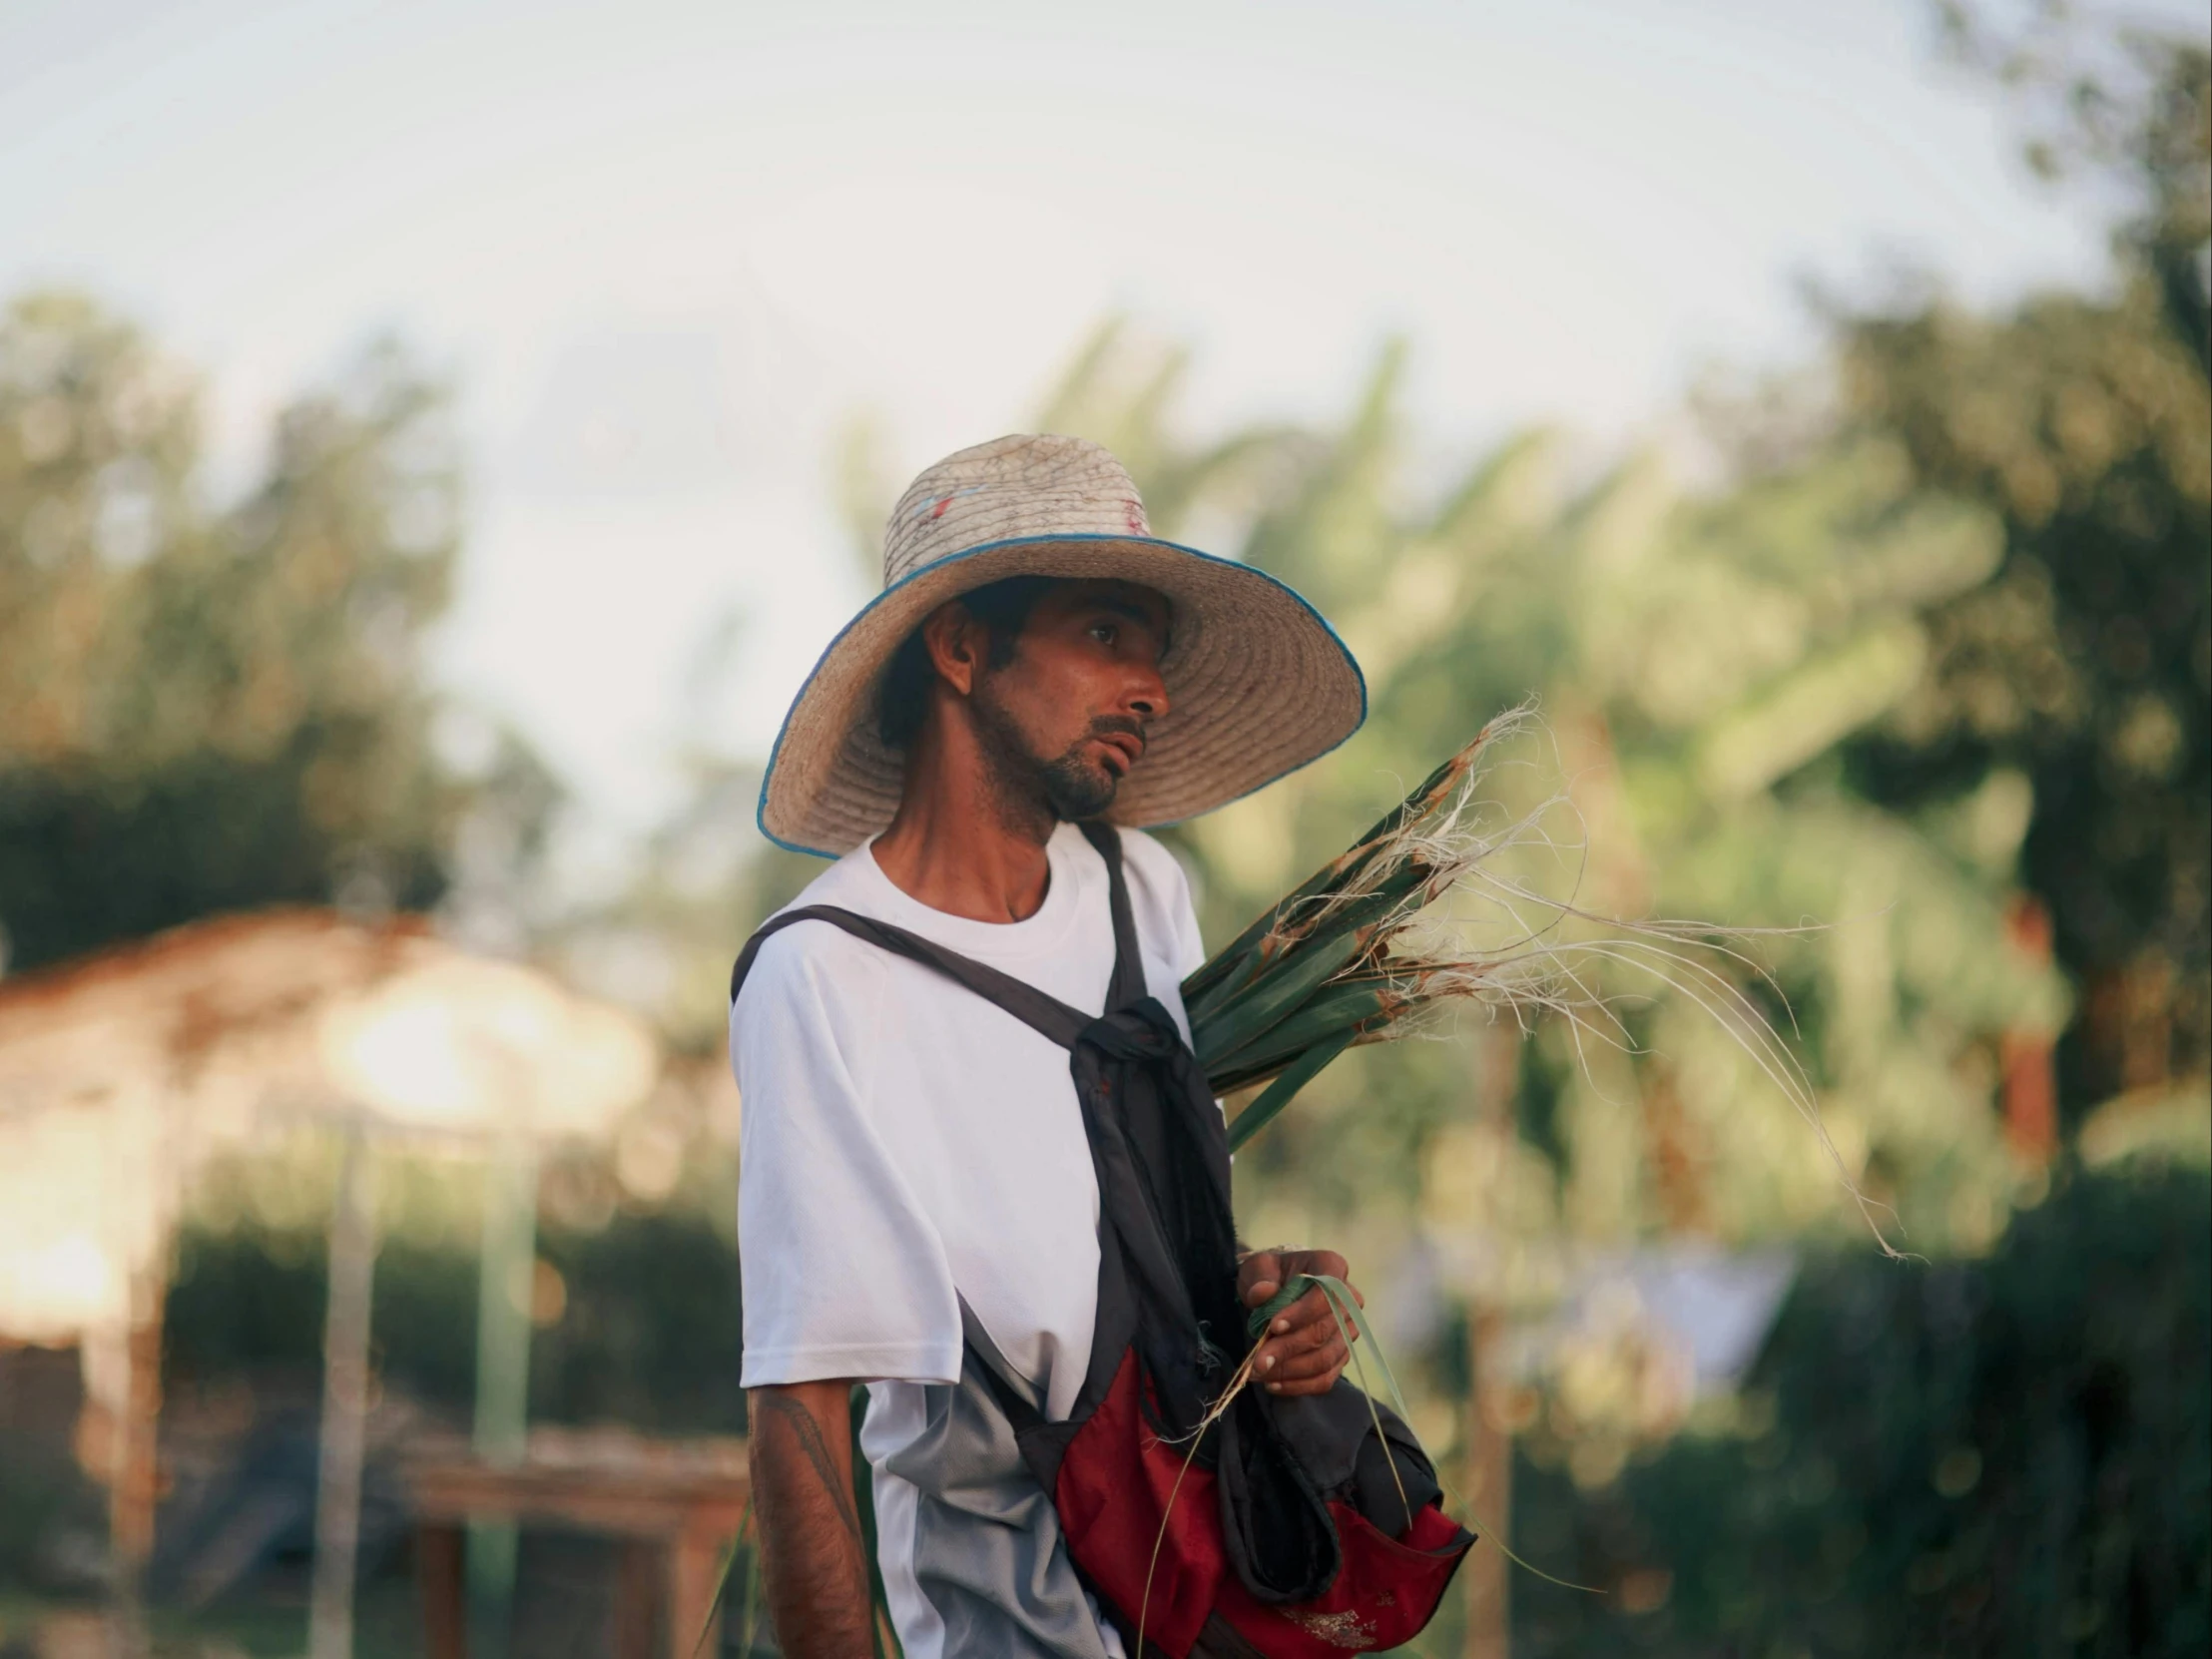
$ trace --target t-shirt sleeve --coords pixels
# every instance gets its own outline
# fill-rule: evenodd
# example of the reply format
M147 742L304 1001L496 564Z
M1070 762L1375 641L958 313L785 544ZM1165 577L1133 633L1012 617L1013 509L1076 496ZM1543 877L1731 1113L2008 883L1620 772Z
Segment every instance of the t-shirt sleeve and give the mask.
M839 952L822 924L801 924L765 943L731 1016L731 1054L742 1100L739 1214L744 1340L743 1386L838 1379L956 1382L961 1361L960 1321L945 1249L879 1137L871 1112L871 1049L865 1014L882 967L857 952Z

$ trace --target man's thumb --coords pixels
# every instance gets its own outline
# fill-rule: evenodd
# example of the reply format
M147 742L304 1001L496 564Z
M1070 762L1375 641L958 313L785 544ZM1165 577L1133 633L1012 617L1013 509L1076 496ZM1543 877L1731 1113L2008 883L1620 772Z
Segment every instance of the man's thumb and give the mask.
M1242 1270L1246 1280L1242 1298L1248 1306L1260 1306L1272 1298L1280 1287L1281 1275L1280 1266L1273 1252L1255 1254L1247 1258Z

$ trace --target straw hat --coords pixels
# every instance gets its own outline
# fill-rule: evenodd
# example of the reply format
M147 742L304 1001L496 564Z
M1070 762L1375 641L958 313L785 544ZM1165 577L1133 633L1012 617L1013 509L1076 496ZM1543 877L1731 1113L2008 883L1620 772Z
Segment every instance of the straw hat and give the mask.
M759 816L765 833L787 847L833 857L887 827L901 798L902 758L875 735L878 686L895 649L935 607L965 592L1016 574L1126 580L1155 589L1172 605L1171 645L1160 666L1171 711L1149 730L1147 754L1119 789L1110 820L1139 828L1177 822L1222 806L1314 760L1348 738L1366 718L1366 689L1358 664L1324 619L1291 588L1247 566L1152 537L1137 490L1120 462L1098 444L1072 437L1013 435L961 451L922 471L895 506L884 533L884 590L830 642L785 719L764 781Z

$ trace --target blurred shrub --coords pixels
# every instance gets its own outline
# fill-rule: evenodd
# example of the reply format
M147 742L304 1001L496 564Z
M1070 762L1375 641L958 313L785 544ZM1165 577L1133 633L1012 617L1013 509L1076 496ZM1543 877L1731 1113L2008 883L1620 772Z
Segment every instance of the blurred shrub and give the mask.
M2212 1631L2212 1188L2200 1171L2136 1171L2074 1178L2038 1208L2020 1213L1996 1252L1981 1262L1895 1265L1861 1252L1808 1266L1755 1372L1734 1431L1681 1437L1597 1495L1523 1459L1515 1494L1515 1546L1541 1566L1605 1590L1599 1597L1514 1577L1515 1653L1525 1659L1604 1654L1963 1656L2202 1654Z
M541 1231L536 1312L542 1324L532 1344L531 1420L576 1423L616 1420L654 1432L734 1432L745 1424L739 1378L740 1294L735 1246L705 1218L685 1214L616 1215L601 1231ZM322 1237L244 1228L188 1231L182 1238L165 1327L165 1376L172 1386L245 1376L318 1376L326 1279ZM466 1421L473 1390L478 1281L473 1245L393 1236L384 1242L375 1269L372 1348L381 1381Z

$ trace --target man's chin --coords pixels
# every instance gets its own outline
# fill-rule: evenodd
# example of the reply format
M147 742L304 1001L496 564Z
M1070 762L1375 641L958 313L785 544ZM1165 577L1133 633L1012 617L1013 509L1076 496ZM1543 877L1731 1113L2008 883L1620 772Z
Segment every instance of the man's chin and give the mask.
M1116 797L1120 780L1107 768L1064 762L1047 770L1047 796L1056 815L1062 822L1082 822L1099 817L1111 807Z

